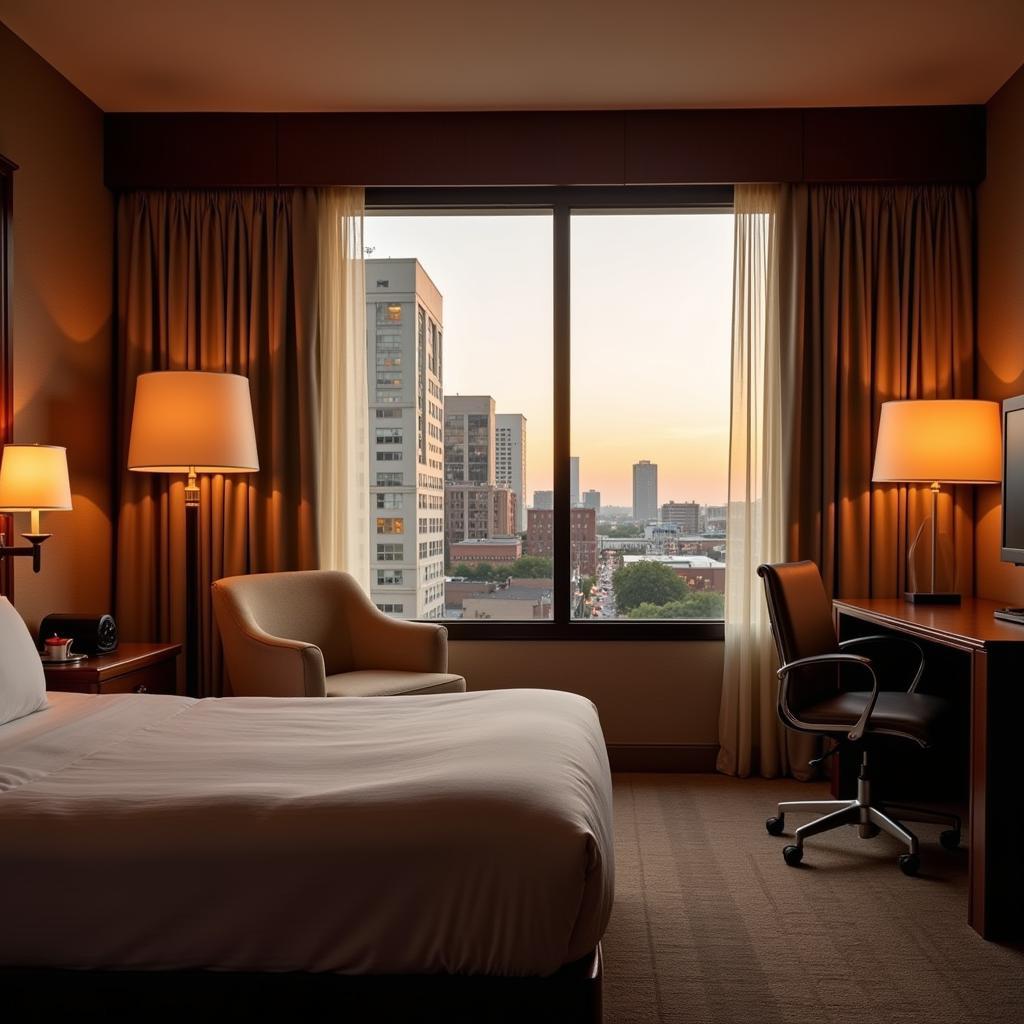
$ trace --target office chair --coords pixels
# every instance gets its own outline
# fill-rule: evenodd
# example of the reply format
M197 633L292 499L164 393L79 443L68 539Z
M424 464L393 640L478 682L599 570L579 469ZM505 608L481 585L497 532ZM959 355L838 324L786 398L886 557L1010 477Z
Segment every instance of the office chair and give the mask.
M897 636L865 636L838 643L830 603L816 565L811 560L758 567L757 572L764 582L770 623L780 662L779 676L778 715L790 729L836 738L837 747L810 763L816 765L840 748L853 746L862 752L855 799L779 803L778 814L765 822L769 834L782 835L787 813L823 813L819 818L795 829L795 844L785 846L783 853L787 865L800 865L806 839L846 825L857 825L861 838L871 838L884 831L908 847L896 860L904 874L916 875L919 865L918 838L889 812L898 810L906 820L950 825L939 837L944 848L952 850L960 844L961 824L959 817L893 803L884 804L872 800L867 745L874 736L888 736L913 741L923 748L929 747L952 709L946 700L916 691L926 665L922 648L911 639ZM911 645L918 653L916 672L905 691L881 691L875 665L870 658L852 650L891 644ZM855 673L872 686L870 690L844 690L844 676Z

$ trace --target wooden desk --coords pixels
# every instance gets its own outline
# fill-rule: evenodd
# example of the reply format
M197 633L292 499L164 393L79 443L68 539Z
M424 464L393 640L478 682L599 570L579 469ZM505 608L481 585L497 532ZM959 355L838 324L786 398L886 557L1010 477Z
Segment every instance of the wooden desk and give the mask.
M985 939L1017 939L1024 934L1024 783L1021 779L1019 752L1024 745L1024 627L994 619L993 611L1005 603L966 598L960 606L916 605L897 599L842 599L833 602L837 631L841 640L875 630L905 634L925 643L926 656L930 655L931 671L949 668L948 677L960 676L970 687L969 885L968 921ZM935 654L961 652L935 666Z

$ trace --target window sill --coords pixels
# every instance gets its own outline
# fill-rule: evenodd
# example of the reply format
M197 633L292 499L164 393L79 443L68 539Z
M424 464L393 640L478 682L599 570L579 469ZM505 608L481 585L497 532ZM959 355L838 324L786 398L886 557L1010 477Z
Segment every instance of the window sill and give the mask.
M596 642L669 642L724 641L724 624L723 620L647 621L582 621L558 623L552 621L516 622L445 620L428 620L432 623L446 626L451 641L515 641Z

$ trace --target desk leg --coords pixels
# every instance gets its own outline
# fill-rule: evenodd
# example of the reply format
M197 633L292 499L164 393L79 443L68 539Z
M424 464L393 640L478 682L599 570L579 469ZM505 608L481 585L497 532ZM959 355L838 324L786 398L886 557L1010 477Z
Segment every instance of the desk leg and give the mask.
M1021 660L1012 648L996 648L973 654L971 688L971 755L969 861L969 924L986 939L1011 939L1024 935L1024 803L1014 753L1021 745L1020 731L1024 724L1024 689L1021 685Z

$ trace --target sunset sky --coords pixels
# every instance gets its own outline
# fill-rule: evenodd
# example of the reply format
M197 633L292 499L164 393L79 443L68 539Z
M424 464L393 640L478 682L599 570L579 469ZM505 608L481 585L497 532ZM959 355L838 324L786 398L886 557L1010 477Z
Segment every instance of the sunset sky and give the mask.
M600 490L603 504L632 505L632 463L644 458L659 464L659 499L723 504L726 499L733 227L732 214L574 214L572 228L572 451L581 459L580 488ZM364 237L372 258L418 257L444 298L444 393L491 394L499 412L521 412L527 416L527 503L535 490L552 488L552 221L549 215L467 216L367 216Z

